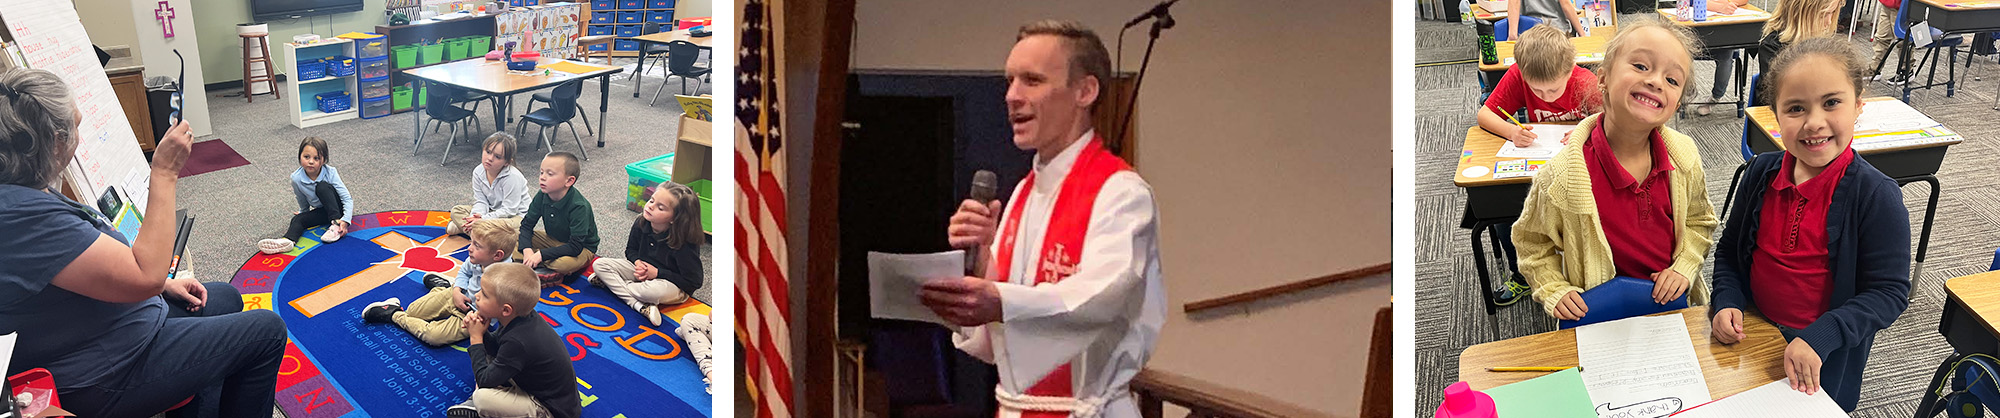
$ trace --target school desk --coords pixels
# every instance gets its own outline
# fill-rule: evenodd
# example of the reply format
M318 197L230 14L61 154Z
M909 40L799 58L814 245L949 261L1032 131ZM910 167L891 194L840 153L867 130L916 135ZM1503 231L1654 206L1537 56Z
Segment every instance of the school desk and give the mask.
M1494 22L1505 19L1507 16L1505 10L1493 11L1488 11L1476 2L1472 2L1470 6L1470 11L1475 18L1482 24L1492 25Z
M714 36L700 37L694 37L690 35L688 30L671 30L630 38L645 45L658 44L663 45L676 41L687 41L694 44L704 50L711 50ZM633 97L638 97L642 88L641 84L644 77L634 77L635 88L633 92ZM644 70L644 60L641 60L636 68L635 72L643 74Z
M1786 343L1778 330L1765 319L1755 313L1745 312L1743 325L1746 338L1734 344L1723 344L1712 339L1707 306L1698 306L1658 315L1678 315L1685 319L1696 356L1712 398L1721 399L1786 377L1782 365L1782 356ZM1566 329L1474 345L1460 353L1458 379L1467 382L1472 389L1483 390L1538 377L1545 373L1519 372L1488 372L1488 367L1526 366L1579 367L1575 329Z
M1468 128L1454 177L1454 183L1465 190L1467 197L1463 215L1465 220L1471 223L1471 239L1476 271L1480 280L1482 297L1494 329L1498 329L1497 318L1493 317L1501 306L1492 296L1493 282L1487 270L1486 252L1480 239L1482 234L1488 233L1495 259L1505 259L1500 240L1511 238L1499 236L1495 227L1512 223L1520 214L1532 180L1532 176L1496 179L1492 169L1499 161L1518 160L1518 158L1501 158L1496 155L1507 140L1476 126ZM1561 140L1545 136L1537 140ZM1467 173L1480 174L1468 177Z
M1954 349L1954 354L1946 358L1940 365L1928 387L1937 387L1958 361L1975 354L2000 355L2000 330L1994 326L2000 319L2000 272L1989 271L1950 279L1944 284L1947 298L1942 309L1938 331ZM1925 395L1917 406L1918 417L1934 416L1944 408L1936 392L1925 390Z
M1907 19L1911 22L1923 21L1944 34L1940 38L1984 32L2000 31L2000 0L1915 0L1904 2L1904 7L1911 7L1907 12ZM1948 65L1948 80L1942 83L1917 84L1912 80L1901 87L1903 100L1907 100L1909 91L1942 85L1946 87L1947 97L1955 95L1957 65ZM1914 79L1914 72L1909 71L1912 44L1903 41L1898 48L1900 74L1910 74ZM1933 65L1927 80L1934 80L1936 66ZM1973 58L1967 56L1968 62Z
M1886 175L1896 180L1900 186L1919 181L1930 183L1931 189L1914 258L1913 277L1921 277L1928 241L1942 189L1936 175L1949 147L1962 141L1962 137L1954 135L1939 138L1884 146L1854 144L1857 154ZM1752 123L1749 144L1754 153L1760 153L1785 150L1783 144L1777 139L1779 127L1771 106L1757 106L1747 110ZM1887 97L1870 97L1863 99L1864 103L1892 102L1898 99ZM1882 132L1870 130L1853 132L1858 136Z
M1573 37L1569 39L1578 55L1576 64L1583 66L1594 66L1602 61L1602 55L1605 50L1605 45L1616 33L1618 28L1614 25L1590 28L1590 36ZM1509 68L1508 60L1513 57L1513 51L1517 41L1495 42L1496 51L1500 60L1494 64L1487 64L1481 63L1478 70L1488 73L1489 79L1496 80Z
M1740 114L1747 102L1741 98L1746 91L1748 61L1752 58L1761 39L1762 28L1773 16L1754 6L1745 5L1738 8L1761 13L1752 17L1718 17L1711 14L1709 19L1704 21L1680 21L1674 8L1662 8L1655 11L1665 20L1690 28L1698 37L1709 51L1724 53L1739 51L1748 51L1734 61L1734 83L1740 99L1733 101L1698 102L1685 104L1693 105L1728 104L1735 106Z
M605 116L608 112L609 76L623 71L622 67L584 64L605 69L573 75L542 76L539 68L531 75L518 74L507 69L502 61L489 61L481 59L471 59L433 66L400 70L416 78L417 87L429 83L485 93L499 98L499 103L494 108L494 121L497 130L505 131L506 118L501 117L504 111L511 118L510 97L515 94L552 87L573 79L599 78L600 90L599 117L596 137L598 147L604 147L608 121ZM413 138L420 136L424 113L419 106L413 117ZM538 65L560 62L566 60L544 57L538 59Z

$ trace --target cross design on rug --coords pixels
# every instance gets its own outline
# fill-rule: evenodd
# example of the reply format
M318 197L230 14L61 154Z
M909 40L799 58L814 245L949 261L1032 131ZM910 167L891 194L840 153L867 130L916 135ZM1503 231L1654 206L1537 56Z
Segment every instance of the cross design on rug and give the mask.
M293 300L289 304L294 310L310 318L347 302L380 286L394 281L412 272L442 273L447 274L458 267L460 262L448 256L465 250L469 245L469 240L459 236L449 236L439 237L420 243L398 231L392 231L369 240L396 254L372 265L361 271Z

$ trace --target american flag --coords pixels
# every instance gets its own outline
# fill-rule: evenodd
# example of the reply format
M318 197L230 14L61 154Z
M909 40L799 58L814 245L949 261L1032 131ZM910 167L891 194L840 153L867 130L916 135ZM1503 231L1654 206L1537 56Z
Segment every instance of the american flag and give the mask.
M791 418L793 401L791 365L789 281L786 276L787 265L785 172L780 123L780 93L776 79L779 75L775 37L778 32L768 11L776 8L770 0L746 0L738 20L740 30L737 75L735 182L738 188L735 229L737 271L735 303L738 339L746 352L742 361L747 386L755 400L756 418Z

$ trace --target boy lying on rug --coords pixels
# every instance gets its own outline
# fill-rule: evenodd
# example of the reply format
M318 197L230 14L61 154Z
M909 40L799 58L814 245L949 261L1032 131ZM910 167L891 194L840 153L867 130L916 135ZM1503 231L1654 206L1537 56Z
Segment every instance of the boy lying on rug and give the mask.
M539 282L532 270L522 263L498 263L487 269L474 303L477 309L467 315L462 323L470 341L469 353L477 387L468 401L448 408L445 415L452 418L495 417L541 417L574 418L581 416L581 405L576 383L577 379L568 353L557 333L546 322L532 319L538 299Z
M370 323L393 323L407 331L419 340L431 346L444 346L464 340L468 337L462 324L481 287L482 272L488 265L512 260L507 255L513 251L517 235L514 225L502 222L476 222L467 226L464 232L471 238L467 259L456 278L449 280L435 274L427 274L425 280L428 293L412 302L407 311L401 306L399 298L392 298L369 305L363 309L363 321Z

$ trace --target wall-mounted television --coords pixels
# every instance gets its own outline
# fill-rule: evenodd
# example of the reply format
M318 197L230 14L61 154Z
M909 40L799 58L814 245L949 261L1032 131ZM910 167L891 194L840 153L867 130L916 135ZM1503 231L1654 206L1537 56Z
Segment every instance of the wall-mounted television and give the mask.
M359 11L363 9L363 0L250 0L252 19L259 21L268 21L286 19L296 17L307 17Z

